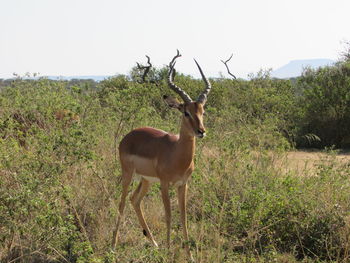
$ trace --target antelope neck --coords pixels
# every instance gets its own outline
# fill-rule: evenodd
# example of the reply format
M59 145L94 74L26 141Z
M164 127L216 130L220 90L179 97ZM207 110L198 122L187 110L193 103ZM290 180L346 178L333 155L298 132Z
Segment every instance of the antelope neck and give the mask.
M193 159L194 154L195 150L195 137L192 131L191 133L185 125L185 121L183 119L182 122L180 130L178 144L180 147L183 156L187 156L192 159Z

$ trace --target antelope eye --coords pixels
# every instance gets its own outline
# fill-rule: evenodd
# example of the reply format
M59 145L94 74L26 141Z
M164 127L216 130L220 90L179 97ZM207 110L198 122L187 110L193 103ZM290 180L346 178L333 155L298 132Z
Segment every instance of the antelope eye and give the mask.
M186 111L185 110L184 114L186 117L190 117L190 114Z

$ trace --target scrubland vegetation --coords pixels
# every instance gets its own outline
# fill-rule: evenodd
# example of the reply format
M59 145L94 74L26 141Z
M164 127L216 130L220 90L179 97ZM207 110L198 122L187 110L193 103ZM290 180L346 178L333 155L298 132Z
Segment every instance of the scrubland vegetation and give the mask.
M267 72L260 72L249 80L211 79L213 87L206 106L205 124L209 135L204 140L197 140L196 167L189 184L188 217L191 250L197 262L350 262L350 169L348 161L337 161L337 149L348 147L350 142L350 61L345 58L336 65L316 70L306 69L302 77L292 81L271 79ZM115 251L110 250L121 187L119 179L120 171L116 147L122 136L135 127L150 126L177 133L180 121L179 113L167 108L161 99L163 94L172 94L165 81L167 69L152 70L150 77L157 81L138 83L136 67L130 76L117 76L99 83L17 79L0 84L0 262L186 262L175 192L171 192L173 212L171 248L167 251L163 205L159 193L159 185L155 184L143 203L146 218L160 247L155 249L143 235L134 212L128 202L125 219L120 230L120 242ZM287 154L296 147L316 147L325 151L321 159L302 169L293 169ZM202 90L202 81L178 73L174 81L194 97Z

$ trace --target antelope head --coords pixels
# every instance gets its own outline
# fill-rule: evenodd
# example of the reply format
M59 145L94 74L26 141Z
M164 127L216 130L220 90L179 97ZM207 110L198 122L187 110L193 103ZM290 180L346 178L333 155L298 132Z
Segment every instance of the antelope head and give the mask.
M176 85L173 81L175 73L174 67L176 62L176 59L181 56L177 49L177 54L172 60L169 65L168 80L168 86L179 95L183 99L183 104L173 97L167 96L163 96L166 102L171 108L175 108L179 110L183 115L182 120L182 127L186 130L188 134L202 139L205 135L205 128L203 122L204 106L206 102L209 93L211 89L211 85L209 81L205 76L201 68L196 60L194 60L199 70L203 80L205 84L205 88L198 98L194 102L191 98L185 91Z

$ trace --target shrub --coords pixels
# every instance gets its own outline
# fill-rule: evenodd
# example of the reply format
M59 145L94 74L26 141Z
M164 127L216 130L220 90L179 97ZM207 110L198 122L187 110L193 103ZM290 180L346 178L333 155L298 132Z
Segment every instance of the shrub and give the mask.
M322 147L334 145L337 147L350 147L349 139L350 115L350 61L339 62L335 65L314 70L309 68L305 70L302 76L298 81L298 85L303 93L300 99L300 105L304 112L299 125L301 135L309 134L313 134L321 139L312 141L312 146ZM306 145L306 141L302 137L299 141L299 145Z

